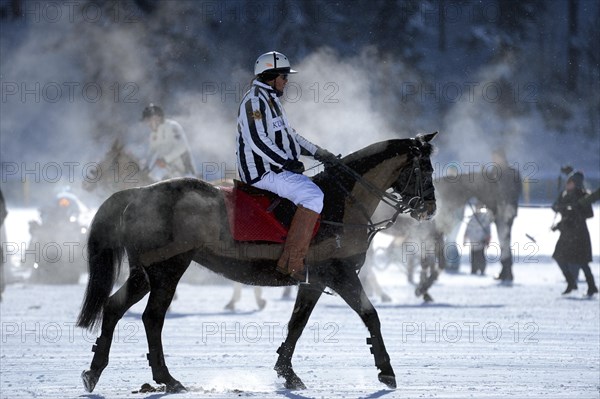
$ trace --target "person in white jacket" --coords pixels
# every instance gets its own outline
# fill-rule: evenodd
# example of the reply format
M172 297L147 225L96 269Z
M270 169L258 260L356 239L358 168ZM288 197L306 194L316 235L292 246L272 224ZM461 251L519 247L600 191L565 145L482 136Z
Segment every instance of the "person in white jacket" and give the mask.
M256 61L254 70L255 78L250 89L242 99L238 114L237 151L238 169L241 180L246 183L262 189L270 191L295 203L297 207L284 245L283 252L277 263L277 270L303 281L305 274L304 259L308 250L315 224L323 207L323 191L304 174L304 165L299 159L300 155L309 155L324 163L333 163L336 159L335 155L319 147L300 135L291 127L282 105L279 100L288 81L288 75L297 72L290 67L289 59L279 52L273 51L260 55Z
M475 206L474 212L467 224L464 237L464 244L470 246L471 274L479 273L484 276L487 263L485 256L485 249L489 246L491 237L491 229L492 217L490 213L483 204L478 202Z
M142 121L147 124L151 131L149 139L149 153L147 167L151 175L155 177L159 180L176 177L191 176L195 176L196 172L190 148L184 131L181 125L176 121L164 118L164 113L161 107L151 103L143 110L142 117Z

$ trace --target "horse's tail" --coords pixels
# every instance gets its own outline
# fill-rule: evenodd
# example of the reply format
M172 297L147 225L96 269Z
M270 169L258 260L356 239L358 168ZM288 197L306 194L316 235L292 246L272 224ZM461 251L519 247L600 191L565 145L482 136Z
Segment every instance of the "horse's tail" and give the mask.
M125 190L114 194L101 205L93 219L90 227L87 246L89 279L81 309L76 325L82 328L93 330L100 324L104 308L120 270L121 264L125 249L120 240L121 232L120 222L121 216L127 206L130 190Z

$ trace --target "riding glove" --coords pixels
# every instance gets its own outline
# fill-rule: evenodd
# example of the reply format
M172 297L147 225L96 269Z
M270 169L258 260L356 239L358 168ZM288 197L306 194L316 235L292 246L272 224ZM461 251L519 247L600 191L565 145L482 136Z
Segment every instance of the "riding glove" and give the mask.
M292 159L288 159L282 166L282 169L289 171L294 173L301 174L305 171L304 164L301 162L297 160Z
M315 153L314 156L315 159L325 164L335 164L337 160L338 162L338 157L332 153L325 149L319 147Z

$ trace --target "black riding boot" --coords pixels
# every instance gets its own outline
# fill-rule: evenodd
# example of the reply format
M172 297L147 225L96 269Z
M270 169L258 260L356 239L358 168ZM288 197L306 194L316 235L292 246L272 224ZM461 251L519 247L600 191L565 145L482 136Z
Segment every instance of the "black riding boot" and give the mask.
M589 264L584 264L586 265L582 265L581 269L583 270L586 280L588 287L587 296L589 296L590 297L599 292L595 282L595 280L591 270Z
M573 290L578 290L577 281L573 274L569 264L567 264L560 262L558 265L562 272L565 278L567 283L567 287L563 293L561 294L565 295L573 291Z

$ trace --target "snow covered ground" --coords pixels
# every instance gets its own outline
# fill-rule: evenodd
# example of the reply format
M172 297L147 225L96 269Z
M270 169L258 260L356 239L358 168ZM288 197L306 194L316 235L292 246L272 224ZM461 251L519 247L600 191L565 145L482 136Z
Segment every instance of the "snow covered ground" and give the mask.
M379 281L393 300L390 304L373 297L381 319L383 335L396 373L398 388L391 391L378 382L373 359L365 342L367 332L357 316L336 296L322 296L300 341L293 362L297 373L308 387L305 391L286 391L272 369L276 359L276 350L284 337L293 302L281 299L282 289L265 288L266 309L258 311L250 288L244 288L242 301L234 313L222 310L232 292L230 285L201 285L181 284L167 318L163 335L167 363L173 375L189 388L189 392L176 396L183 398L430 398L598 398L600 394L600 309L598 297L584 298L586 283L580 280L579 293L560 296L566 285L557 266L550 257L558 235L549 231L554 212L546 208L521 208L513 230L516 263L514 267L515 283L512 287L499 286L491 277L501 266L494 258L485 277L469 275L465 256L459 274L443 273L430 291L435 300L434 304L425 304L414 296L414 288L407 281L402 268L395 265L377 269ZM0 398L160 398L164 393L135 393L146 381L155 386L145 356L147 349L141 317L146 300L134 306L117 326L109 364L92 394L85 393L79 377L82 370L89 367L95 335L73 327L85 286L83 282L78 285L50 286L14 282L6 287L1 305ZM26 222L33 211L10 209L7 225L9 242L27 241ZM600 272L600 208L594 207L595 217L588 222L594 251L593 271L598 282ZM385 235L374 244L383 245Z

